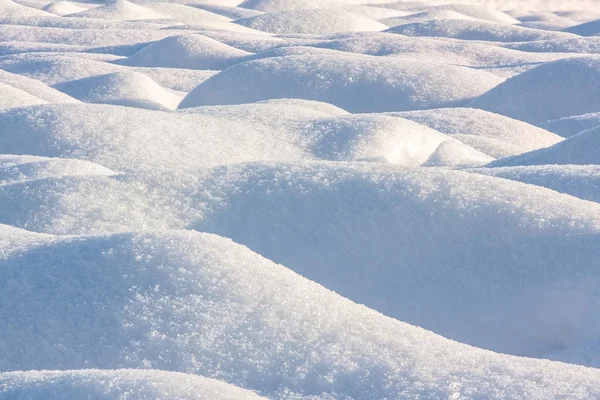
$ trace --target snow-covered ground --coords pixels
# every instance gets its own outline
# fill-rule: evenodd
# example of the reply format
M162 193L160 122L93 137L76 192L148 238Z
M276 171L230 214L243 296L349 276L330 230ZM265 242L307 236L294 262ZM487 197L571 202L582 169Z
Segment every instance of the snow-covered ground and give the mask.
M57 0L0 0L0 400L93 399L111 400L224 399L600 399L600 0Z

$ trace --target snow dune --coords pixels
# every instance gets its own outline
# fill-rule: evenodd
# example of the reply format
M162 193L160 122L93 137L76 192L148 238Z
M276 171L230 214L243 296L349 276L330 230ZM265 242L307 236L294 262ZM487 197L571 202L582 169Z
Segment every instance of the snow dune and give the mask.
M148 76L135 72L118 72L113 74L95 76L61 83L53 86L57 89L87 103L97 103L119 105L160 110L175 109L186 94L169 90L160 86Z
M284 11L275 13L263 14L243 19L236 20L235 23L254 29L267 32L281 34L289 33L322 34L351 31L381 31L387 29L387 26L369 18L356 14L342 10L318 9L311 9L309 10L302 10Z
M243 51L201 35L179 35L166 38L148 45L126 59L115 61L119 64L131 66L155 67L220 70L243 61L243 57L250 55L251 53Z
M346 297L402 321L406 321L471 345L519 355L542 356L593 337L598 320L596 309L600 300L592 289L599 278L595 267L600 235L599 205L532 185L477 174L433 168L410 169L373 163L323 164L255 164L157 173L152 171L111 176L72 177L25 181L1 187L2 223L48 233L73 234L153 229L195 229L228 237ZM577 254L577 264L573 264L573 254ZM490 238L503 237L502 243Z
M300 55L294 55L254 60L235 65L208 79L188 94L180 104L180 108L221 104L238 104L278 98L298 98L328 102L351 112L368 112L399 111L447 106L467 101L500 83L501 79L489 73L461 67L435 63L426 63L410 60L374 57L324 50Z
M490 166L508 166L531 165L556 164L565 165L569 164L578 165L600 164L600 125L599 127L584 131L568 138L552 146L522 154L498 160L491 163Z
M538 360L520 359L471 348L392 319L355 304L229 240L206 234L183 232L108 235L62 238L28 233L1 226L12 238L2 245L3 255L0 283L6 304L19 307L20 313L2 312L3 325L13 346L3 348L2 368L55 368L110 367L116 365L195 372L254 390L270 398L387 398L430 396L449 397L461 392L483 397L490 395L512 397L525 393L531 397L556 397L575 394L574 399L599 396L597 370ZM52 389L64 394L103 393L106 399L125 394L157 398L168 395L186 398L251 398L251 394L221 383L199 377L154 371L108 371L2 373L0 379L14 392L40 396ZM272 346L285 341L285 346Z
M0 373L0 384L3 388L2 397L7 396L11 398L34 400L95 399L122 399L126 398L145 399L174 398L185 400L216 400L257 399L263 398L251 392L213 379L209 379L194 375L178 373L147 370L78 370L74 371L31 371Z
M600 117L600 0L4 0L0 4L0 399L186 400L267 398L277 400L448 399L600 399Z
M540 124L554 119L598 111L600 107L600 93L596 89L600 82L600 56L584 56L560 60L544 64L507 80L471 102L470 107L479 108L534 124Z

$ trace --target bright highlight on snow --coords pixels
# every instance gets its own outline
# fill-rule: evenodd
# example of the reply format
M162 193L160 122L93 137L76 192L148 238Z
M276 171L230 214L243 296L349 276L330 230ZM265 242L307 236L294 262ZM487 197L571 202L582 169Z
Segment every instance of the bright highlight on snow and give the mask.
M110 400L217 399L599 399L600 391L600 0L245 0L170 1L166 0L0 0L0 400L95 399Z

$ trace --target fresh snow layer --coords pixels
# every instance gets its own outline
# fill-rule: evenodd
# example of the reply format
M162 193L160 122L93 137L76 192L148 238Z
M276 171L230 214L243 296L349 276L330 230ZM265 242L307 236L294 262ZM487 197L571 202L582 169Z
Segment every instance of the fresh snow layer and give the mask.
M596 89L600 83L600 56L586 56L560 60L542 65L509 79L473 101L469 106L479 108L534 124L539 124L559 118L598 111L600 107L600 92Z
M118 64L131 66L176 68L220 70L244 60L242 58L251 54L227 45L205 36L189 34L169 37L151 44L140 50L126 59L117 61Z
M274 101L235 107L201 107L175 113L159 112L105 105L57 105L12 109L0 113L0 138L7 153L83 159L117 170L128 170L154 168L179 168L195 166L210 167L234 162L319 160L342 161L374 161L413 166L423 165L442 142L455 139L422 125L397 117L373 114L351 115L327 104L296 101ZM154 109L149 97L123 97L127 85L113 86L122 90L114 93L97 83L97 78L89 78L84 82L58 86L64 90L93 88L84 92L90 97L80 97L86 101L103 101ZM448 165L482 165L492 160L457 141L454 146L463 154ZM131 84L133 94L139 95L140 88ZM121 77L100 78L105 83Z
M328 400L394 399L600 399L600 269L600 0L0 0L0 400L26 399L107 400L221 399Z
M162 110L167 109L176 109L185 94L179 94L162 87L149 77L138 72L119 72L111 74L95 76L62 83L53 87L86 103L101 103Z
M600 166L596 165L536 165L530 166L487 168L473 169L469 171L522 182L533 185L545 187L559 192L564 193L583 199L593 201L600 203Z
M524 359L492 353L453 342L416 327L389 318L354 303L229 240L212 235L186 232L105 235L65 238L37 235L2 226L3 232L12 236L2 247L2 267L3 319L2 366L6 368L112 368L116 365L195 373L247 388L272 399L349 398L449 397L463 393L479 397L554 397L591 398L600 395L600 371L541 360ZM105 390L105 396L138 393L139 398L163 398L166 392L184 398L205 392L207 399L214 392L250 398L250 394L219 382L173 373L125 371L52 372L5 373L0 376L11 388L58 384L64 394Z
M545 148L514 156L501 159L491 163L490 166L516 166L535 165L554 164L565 165L569 164L582 165L592 164L596 165L600 164L600 125L599 127L584 131L568 138L552 146Z
M351 31L381 31L387 29L386 25L366 17L342 10L316 9L302 10L285 11L274 13L259 15L235 21L238 24L254 29L267 32L281 34L289 33L322 34Z
M211 400L260 399L261 397L253 393L219 381L194 375L170 372L146 370L77 370L75 371L24 371L0 373L1 398L36 400L90 399L101 400L114 400L127 399L150 400L154 399Z
M476 346L519 355L542 356L593 337L599 322L596 310L600 301L593 287L599 278L596 269L600 230L600 205L532 185L471 173L434 168L402 168L373 163L325 164L255 164L157 173L153 172L88 177L68 177L20 182L0 187L0 222L40 232L70 234L129 231L143 229L194 229L226 236L344 296L390 316Z
M446 109L439 109L403 112L394 114L424 125L443 133L447 134L484 153L497 158L518 154L552 145L562 140L562 138L543 129L512 119L496 114L472 108L448 108Z
M489 73L463 67L434 63L425 63L414 60L398 59L357 55L327 50L312 50L303 55L293 55L255 60L235 65L208 79L188 94L180 104L180 108L208 105L249 103L262 100L281 98L298 98L328 102L351 112L368 112L399 111L455 105L473 98L500 83L501 79Z

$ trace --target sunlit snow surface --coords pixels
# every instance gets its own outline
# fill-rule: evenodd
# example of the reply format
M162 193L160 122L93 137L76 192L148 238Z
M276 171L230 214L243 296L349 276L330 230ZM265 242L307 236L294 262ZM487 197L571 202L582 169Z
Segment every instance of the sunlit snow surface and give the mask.
M0 0L0 400L95 399L107 400L234 399L600 399L600 171L600 0L179 0L174 2L149 0Z

